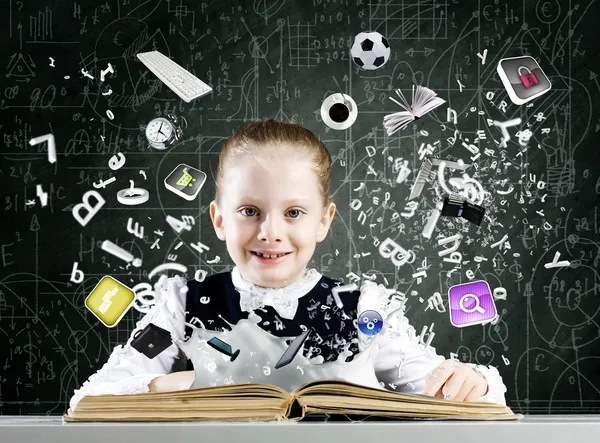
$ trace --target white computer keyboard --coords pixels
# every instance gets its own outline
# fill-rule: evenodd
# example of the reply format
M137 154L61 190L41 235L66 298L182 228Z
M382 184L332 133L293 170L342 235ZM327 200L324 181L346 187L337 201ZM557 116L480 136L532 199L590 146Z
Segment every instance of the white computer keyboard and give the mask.
M166 85L182 99L188 103L192 100L212 92L212 88L199 79L168 57L157 51L149 51L151 52L138 53L137 58Z

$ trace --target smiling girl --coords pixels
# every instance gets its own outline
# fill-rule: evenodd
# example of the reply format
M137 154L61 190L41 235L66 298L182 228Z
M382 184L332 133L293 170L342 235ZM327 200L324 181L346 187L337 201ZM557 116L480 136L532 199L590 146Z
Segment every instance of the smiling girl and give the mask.
M385 322L394 308L388 296L395 291L365 280L358 290L342 293L343 309L335 305L331 290L341 282L322 275L317 269L309 267L317 244L325 240L336 211L336 205L331 200L331 157L326 147L311 131L297 124L268 119L252 123L233 134L226 142L220 156L216 179L216 195L210 206L210 215L216 235L223 241L235 266L230 271L211 275L201 282L175 277L168 280L167 292L139 322L125 345L115 347L107 363L76 391L70 402L71 409L85 395L161 392L189 388L194 379L194 372L189 360L187 371L171 372L180 348L173 344L151 360L130 345L135 334L150 323L182 336L186 327L184 323L172 324L176 313L183 313L188 323L195 317L209 330L227 329L254 310L260 310L261 328L276 336L296 337L308 326L314 330L305 343L303 352L305 356L324 362L335 360L346 344L351 343L350 351L357 353L364 349L369 338L354 326L359 314L368 310L376 310ZM385 335L374 365L378 381L384 388L403 392L432 395L460 401L483 401L504 404L506 388L496 368L444 360L431 346L424 348L415 339L414 329L402 314L393 328L381 330Z

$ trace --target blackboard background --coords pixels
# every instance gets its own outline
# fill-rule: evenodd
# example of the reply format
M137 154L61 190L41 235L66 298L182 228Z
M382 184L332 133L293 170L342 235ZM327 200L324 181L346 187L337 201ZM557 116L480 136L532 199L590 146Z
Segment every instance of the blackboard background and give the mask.
M214 195L214 176L222 143L236 129L253 120L269 117L300 122L322 138L334 158L332 188L338 211L327 239L319 245L310 265L329 276L348 282L350 271L408 294L408 315L417 332L433 323L437 353L457 352L461 360L497 366L507 387L507 404L517 412L533 414L596 413L600 410L599 244L597 207L600 188L598 81L597 2L568 2L420 1L309 1L273 0L234 2L105 1L40 3L4 0L2 4L3 42L0 59L5 66L0 100L2 145L0 159L0 414L63 414L73 391L105 362L113 347L125 341L141 314L132 309L115 328L107 329L83 306L84 299L101 277L108 274L131 286L148 280L146 273L175 253L191 277L198 268L214 274L233 267L223 243L215 236L207 210ZM460 139L453 145L446 139L454 135L473 141L479 129L487 135L478 142L482 155L467 172L479 180L486 191L486 219L479 228L457 219L441 219L430 241L420 235L426 219L442 193L436 183L426 186L413 217L392 218L396 211L402 212L420 164L418 150L422 143L435 145L434 155L470 159ZM499 324L456 329L450 324L448 314L424 309L436 290L445 298L450 285L468 281L467 272L507 290L507 300L498 300ZM431 87L458 112L458 124L446 123L446 104L390 138L385 136L381 118L398 107L388 99L397 87L409 94L413 83ZM499 59L523 54L536 58L552 82L552 90L526 107L511 104L495 70ZM214 93L187 104L164 86L153 92L154 78L135 57L135 53L158 49L213 86ZM388 37L393 52L390 61L378 71L361 71L349 59L349 45L357 32L372 29ZM181 143L166 152L148 148L143 132L144 124L168 111L185 116L190 124ZM352 96L360 108L357 122L347 131L331 131L320 120L319 109L324 97L341 90ZM179 163L188 163L207 173L208 179L196 201L187 202L165 189L161 181ZM118 180L99 191L107 203L86 227L79 226L69 210L95 182L113 176ZM398 268L380 255L375 243L388 237L415 253L416 261ZM454 265L441 260L437 239L461 232L463 264L448 276ZM134 271L98 247L107 238L143 259L143 268ZM129 179L150 191L149 202L127 208L116 201L116 192L129 186ZM499 149L500 132L486 121L521 117L506 148ZM29 139L51 132L55 135L59 161L49 164L44 145L29 146ZM177 234L165 222L166 215L195 217L194 229ZM404 183L396 183L395 159L404 158L413 172ZM137 239L125 229L129 218L145 227L145 240ZM107 166L113 153L124 152L127 164L114 173ZM534 133L526 150L518 146L516 130L529 128ZM544 269L558 250L571 267ZM68 283L74 261L86 275L82 284ZM38 183L49 193L48 205L42 208L35 194ZM116 72L102 83L98 73L111 62ZM426 258L428 270L421 283L413 276ZM200 241L211 249L200 254L189 245ZM349 208L353 198L363 202L360 211ZM506 233L509 244L492 248ZM484 66L476 54L488 50ZM358 220L361 209L367 213L365 224ZM495 159L484 153L485 147L494 151ZM109 85L115 93L103 97ZM150 247L160 237L160 249ZM365 146L376 148L371 157ZM84 77L83 68L95 78Z

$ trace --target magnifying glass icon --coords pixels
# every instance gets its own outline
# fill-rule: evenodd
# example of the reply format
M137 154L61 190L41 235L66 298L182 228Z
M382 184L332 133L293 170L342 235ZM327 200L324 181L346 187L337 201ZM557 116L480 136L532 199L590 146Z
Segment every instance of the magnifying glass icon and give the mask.
M472 313L476 311L480 313L484 315L485 311L480 305L480 301L479 299L476 295L468 293L462 296L459 301L459 306L462 311L466 313ZM468 309L464 307L465 298L466 299L468 298L471 297L475 300L475 304L473 308Z

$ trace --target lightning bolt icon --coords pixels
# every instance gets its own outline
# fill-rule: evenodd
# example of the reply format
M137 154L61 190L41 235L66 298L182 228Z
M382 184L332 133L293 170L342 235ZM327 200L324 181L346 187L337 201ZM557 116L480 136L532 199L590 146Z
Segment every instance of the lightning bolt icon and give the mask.
M41 206L44 207L47 205L48 195L48 193L44 192L40 183L36 187L36 194L40 199Z

